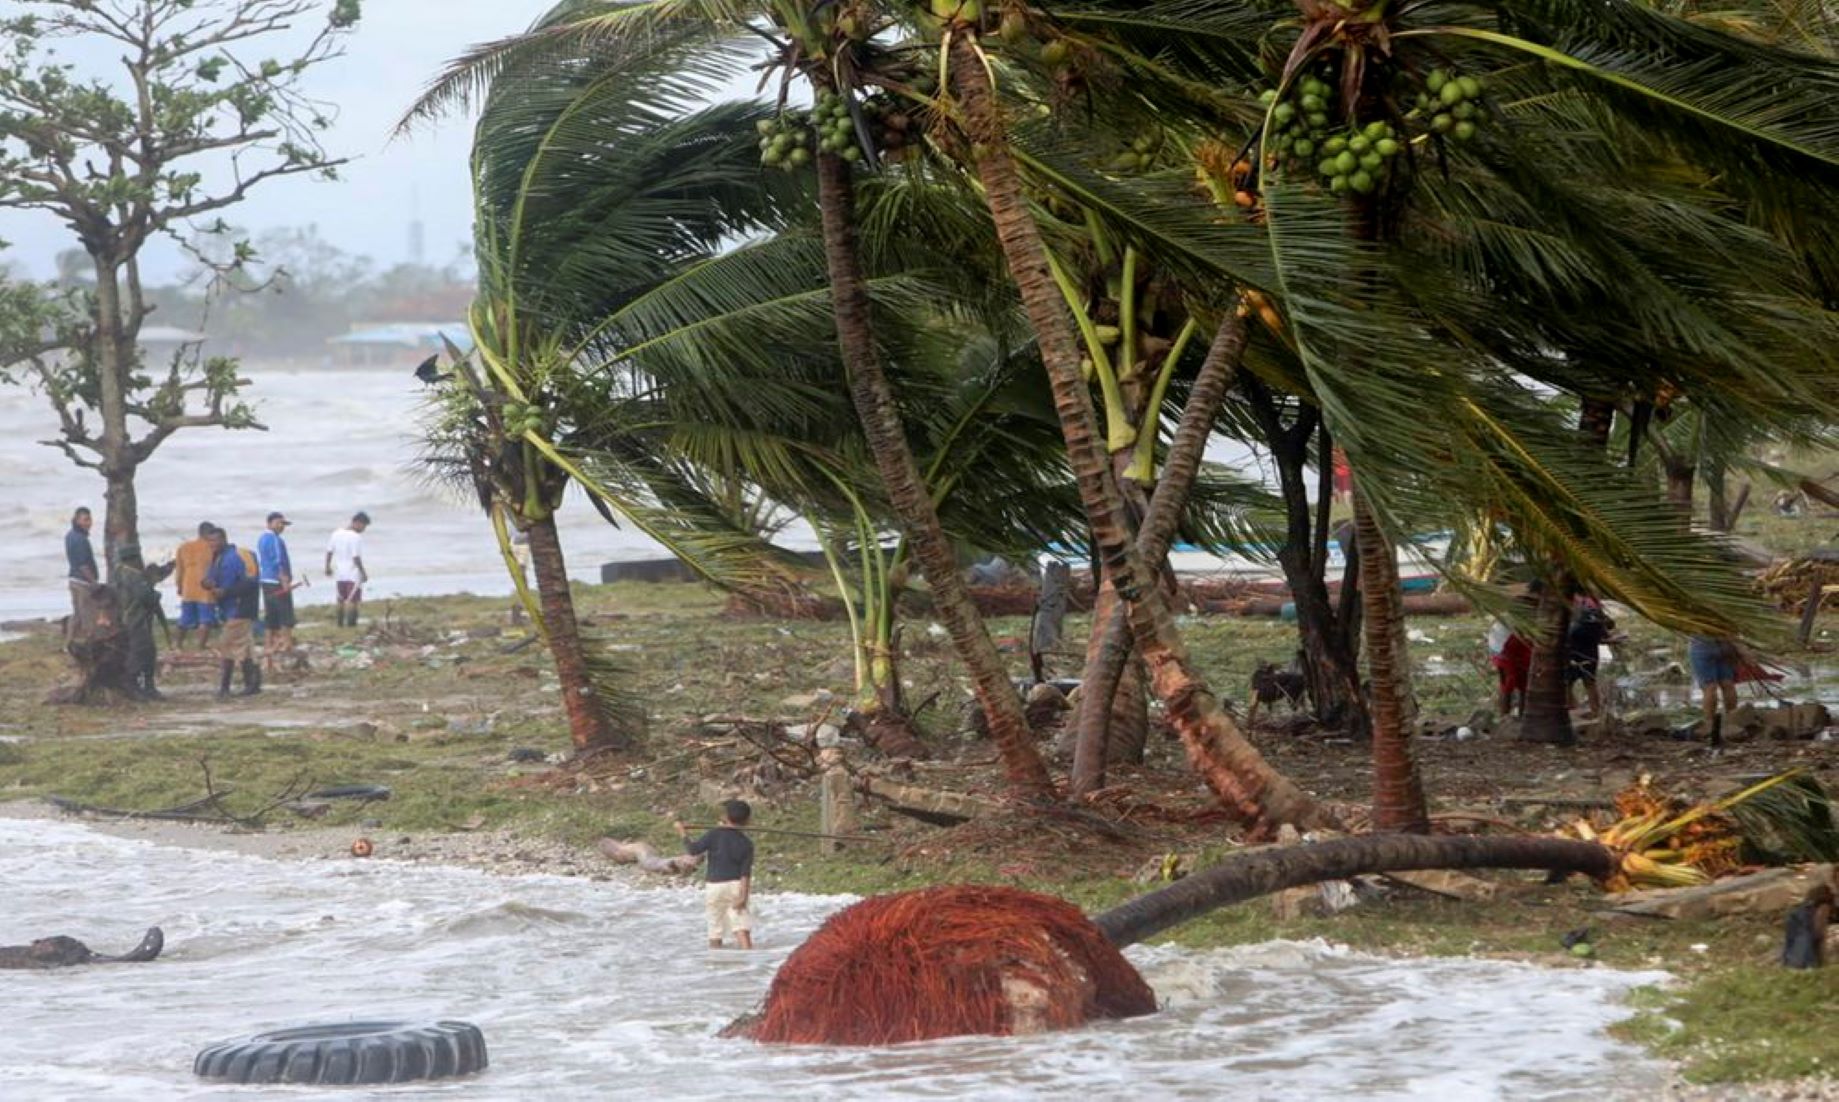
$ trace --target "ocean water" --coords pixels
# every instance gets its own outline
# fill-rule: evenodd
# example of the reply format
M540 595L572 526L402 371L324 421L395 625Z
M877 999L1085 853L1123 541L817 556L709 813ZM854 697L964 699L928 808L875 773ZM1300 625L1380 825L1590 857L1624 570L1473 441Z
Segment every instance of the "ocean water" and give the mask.
M163 925L170 948L158 962L41 972L0 972L0 1097L10 1101L256 1098L635 1099L876 1098L1353 1100L1599 1100L1655 1096L1667 1068L1605 1035L1628 988L1663 977L1597 968L1552 970L1502 961L1385 959L1321 943L1276 942L1206 953L1155 946L1129 950L1164 1005L1154 1016L1022 1039L977 1037L876 1048L780 1047L716 1038L719 1027L758 1004L783 957L847 898L768 894L757 897L759 952L705 951L699 895L690 890L349 860L290 863L121 839L70 823L0 818L0 945L64 932L105 953L131 948L147 925ZM219 1041L290 1025L391 1017L471 1020L485 1031L492 1067L473 1079L375 1089L239 1088L201 1083L189 1072L195 1051Z
M295 523L287 535L295 565L310 569L311 585L296 595L303 605L333 600L323 568L327 537L360 509L372 516L364 557L373 580L366 599L441 593L507 593L511 590L490 526L475 500L427 483L414 468L416 414L425 390L406 370L293 369L256 364L246 368L253 385L247 392L268 432L183 429L164 443L138 476L143 548L151 560L164 559L206 519L229 530L232 541L253 546L270 511L283 510ZM0 620L62 615L69 610L61 539L74 507L86 504L98 514L94 546L101 555L102 480L38 441L53 438L56 420L44 398L19 387L0 387ZM610 526L577 494L559 519L572 577L596 581L601 562L663 553L643 534ZM168 615L176 615L176 602L168 586Z

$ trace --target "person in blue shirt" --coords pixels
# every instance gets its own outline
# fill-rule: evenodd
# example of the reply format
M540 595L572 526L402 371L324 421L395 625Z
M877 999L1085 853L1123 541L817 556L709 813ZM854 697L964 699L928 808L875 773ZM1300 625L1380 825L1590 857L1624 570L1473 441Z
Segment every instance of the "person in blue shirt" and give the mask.
M71 526L64 540L74 618L72 623L83 620L86 604L94 587L100 580L93 548L90 541L90 531L94 521L91 510L86 507L79 507L73 512Z
M266 662L268 668L273 670L277 656L293 651L293 634L296 622L293 598L294 579L284 531L291 523L282 512L268 513L265 531L258 540L257 555L265 625L267 629Z
M240 662L243 681L242 695L253 695L261 691L261 669L254 659L253 628L260 600L259 569L253 555L230 544L225 531L219 527L210 534L215 553L204 586L215 595L222 631L219 640L220 677L219 698L228 698L234 672Z

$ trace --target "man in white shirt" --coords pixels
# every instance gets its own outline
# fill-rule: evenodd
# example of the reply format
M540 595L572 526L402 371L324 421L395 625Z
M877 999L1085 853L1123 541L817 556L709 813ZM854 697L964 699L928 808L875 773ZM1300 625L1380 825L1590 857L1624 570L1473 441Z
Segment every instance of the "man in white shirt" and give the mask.
M369 579L362 557L362 535L371 521L365 512L357 512L347 526L332 533L326 553L325 572L336 581L338 626L356 627L363 586Z

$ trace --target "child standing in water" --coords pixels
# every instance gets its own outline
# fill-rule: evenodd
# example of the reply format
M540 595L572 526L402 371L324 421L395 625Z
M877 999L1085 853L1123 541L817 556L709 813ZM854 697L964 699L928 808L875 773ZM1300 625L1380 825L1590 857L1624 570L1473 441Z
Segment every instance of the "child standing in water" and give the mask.
M694 840L688 839L688 828L679 820L673 824L689 855L707 855L705 898L710 949L722 949L727 934L732 931L739 949L753 949L749 905L754 845L742 830L752 816L750 806L740 799L723 802L723 823Z

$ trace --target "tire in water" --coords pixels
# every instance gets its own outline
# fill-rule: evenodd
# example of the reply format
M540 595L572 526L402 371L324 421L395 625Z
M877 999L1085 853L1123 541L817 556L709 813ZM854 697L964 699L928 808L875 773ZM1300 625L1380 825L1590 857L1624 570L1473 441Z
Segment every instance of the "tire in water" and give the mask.
M458 1077L480 1072L489 1065L483 1033L473 1024L451 1021L425 1023L382 1021L309 1026L265 1032L243 1040L218 1043L198 1053L192 1070L201 1077L239 1083L277 1083L343 1085L379 1084Z

